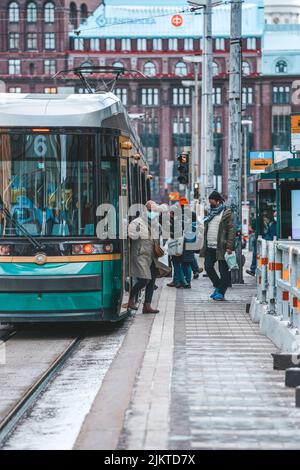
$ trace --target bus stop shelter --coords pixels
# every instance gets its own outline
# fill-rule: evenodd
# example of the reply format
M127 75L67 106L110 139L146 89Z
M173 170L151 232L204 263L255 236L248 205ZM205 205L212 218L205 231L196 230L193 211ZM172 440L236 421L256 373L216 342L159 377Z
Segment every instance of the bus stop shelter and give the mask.
M256 200L256 236L262 235L261 222L263 218L260 189L261 183L267 181L273 183L274 191L274 207L277 213L276 235L278 239L285 239L292 238L297 239L293 235L297 234L300 229L300 159L296 158L290 158L271 165L266 168L264 172L252 176L250 181L255 184Z

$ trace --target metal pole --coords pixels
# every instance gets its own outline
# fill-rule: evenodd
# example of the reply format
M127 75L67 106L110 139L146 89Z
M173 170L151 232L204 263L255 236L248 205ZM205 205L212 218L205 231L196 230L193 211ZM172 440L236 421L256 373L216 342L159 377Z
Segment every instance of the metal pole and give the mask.
M242 21L242 0L231 0L231 26L230 49L230 68L229 91L229 136L228 159L228 196L229 202L234 213L234 219L237 227L241 229L241 43ZM237 243L236 250L238 261L240 267L237 282L243 282L242 267L242 259L241 238L236 240Z
M206 84L206 88L205 92L206 100L206 146L206 172L205 170L206 178L206 199L214 188L214 161L213 128L213 104L212 100L213 88L213 49L212 26L212 0L207 0L207 5L205 13L206 19L205 39L206 47Z
M247 164L248 144L248 125L244 125L242 128L243 130L244 150L244 193L243 191L244 196L243 199L245 204L246 204L248 199L247 188Z
M200 193L201 205L203 209L206 202L206 150L207 146L206 141L207 136L206 125L206 102L207 62L207 56L206 33L207 26L206 13L206 8L204 5L203 12L203 42L202 77L201 100L201 145L200 168Z
M199 173L199 146L200 142L199 129L199 107L198 109L199 103L199 81L198 77L199 73L199 63L194 63L194 86L195 84L194 93L194 127L193 131L194 135L194 155L193 170L192 187L192 191L194 191L195 183L198 179Z

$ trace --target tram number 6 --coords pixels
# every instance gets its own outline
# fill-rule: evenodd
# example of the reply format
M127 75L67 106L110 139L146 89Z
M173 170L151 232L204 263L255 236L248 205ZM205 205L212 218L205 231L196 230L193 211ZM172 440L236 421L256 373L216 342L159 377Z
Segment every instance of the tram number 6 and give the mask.
M34 152L37 157L43 157L46 155L47 151L46 137L42 135L38 135L40 136L36 136L34 140Z

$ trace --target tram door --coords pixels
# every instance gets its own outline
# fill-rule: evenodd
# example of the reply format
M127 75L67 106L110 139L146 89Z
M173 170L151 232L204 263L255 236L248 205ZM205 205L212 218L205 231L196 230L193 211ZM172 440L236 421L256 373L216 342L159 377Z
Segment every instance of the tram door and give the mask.
M121 184L120 193L120 241L122 244L122 259L123 267L122 265L123 279L123 294L121 306L121 312L126 308L129 301L130 282L129 263L130 255L129 248L129 244L128 237L126 236L128 228L129 221L128 220L128 175L127 162L128 158L120 158L120 186Z

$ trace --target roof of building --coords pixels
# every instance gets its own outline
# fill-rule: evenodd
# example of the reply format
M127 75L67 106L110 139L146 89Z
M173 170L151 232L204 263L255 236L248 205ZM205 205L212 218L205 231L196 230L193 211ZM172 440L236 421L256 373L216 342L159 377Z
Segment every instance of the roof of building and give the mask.
M200 37L203 33L202 13L191 13L186 0L137 0L133 3L128 0L106 0L104 4L100 5L90 17L77 29L80 31L79 38L169 38ZM260 37L263 33L264 25L263 0L249 0L243 4L243 36L253 36ZM224 4L213 8L213 36L218 37L230 37L230 2L226 1ZM178 13L182 16L183 22L181 26L173 26L171 18ZM76 37L73 31L70 37Z
M263 53L262 56L262 75L299 75L300 71L300 52L299 48L300 38L300 25L296 24L285 24L281 25L265 25L265 31L263 36L262 49ZM287 66L285 71L281 73L278 72L276 65L280 61L285 61Z

